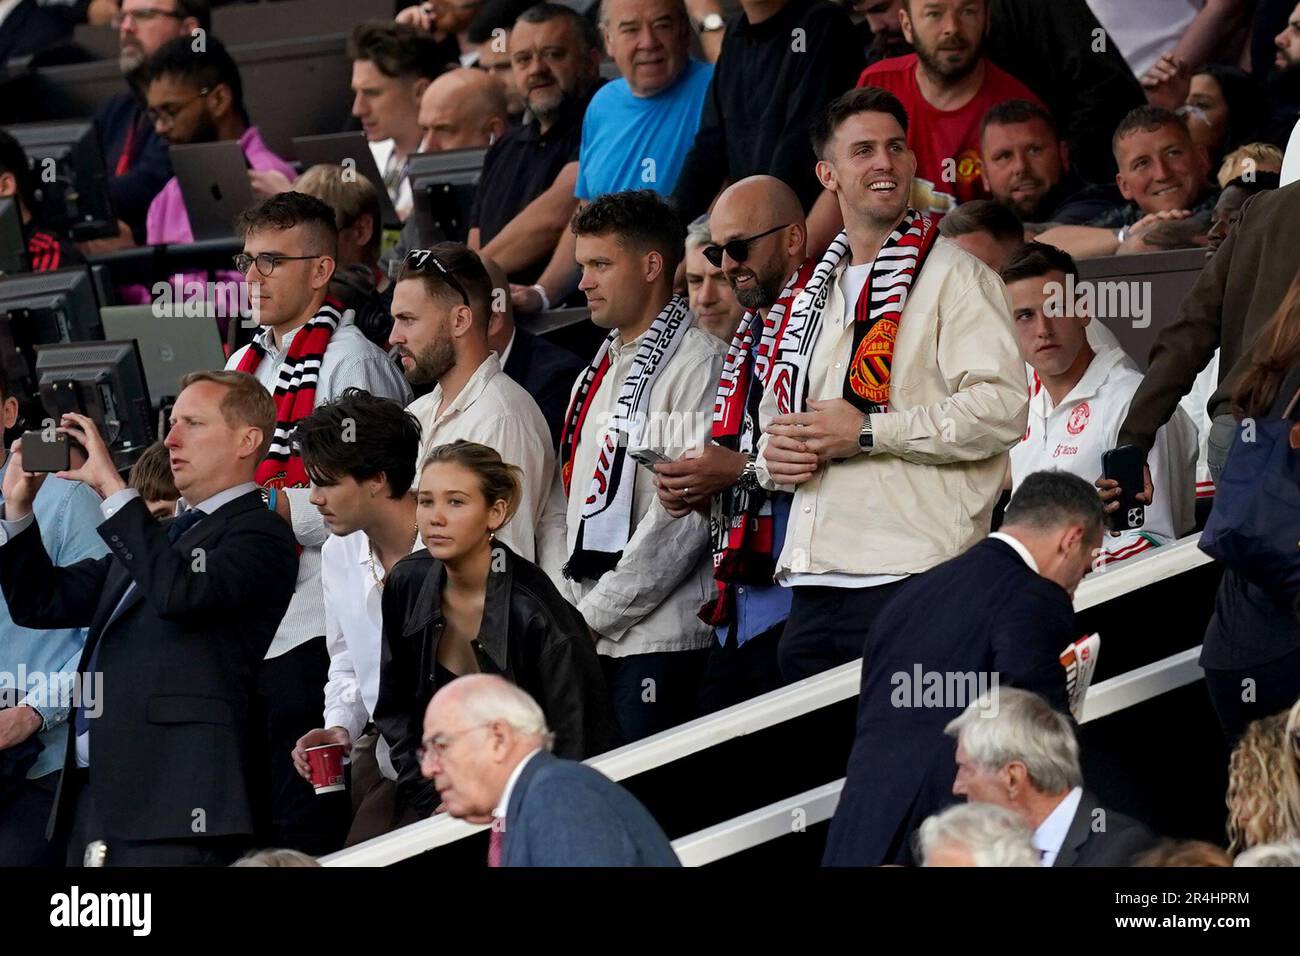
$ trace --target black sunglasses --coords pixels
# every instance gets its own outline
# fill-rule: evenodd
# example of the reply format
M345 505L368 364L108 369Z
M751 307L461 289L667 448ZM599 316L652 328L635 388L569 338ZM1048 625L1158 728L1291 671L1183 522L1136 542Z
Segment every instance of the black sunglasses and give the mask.
M424 249L413 249L407 255L403 263L401 274L418 273L423 273L430 264L436 269L440 277L460 295L465 305L470 305L467 293L464 287L430 250Z
M788 227L789 224L784 224L747 238L738 238L721 245L712 244L705 246L702 250L704 257L715 267L721 269L724 253L734 261L739 263L743 262L748 258L750 245L758 240Z

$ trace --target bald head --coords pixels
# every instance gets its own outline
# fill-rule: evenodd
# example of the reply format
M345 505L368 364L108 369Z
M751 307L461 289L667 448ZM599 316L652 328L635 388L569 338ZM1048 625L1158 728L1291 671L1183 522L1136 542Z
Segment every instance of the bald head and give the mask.
M421 153L466 148L485 147L503 135L508 125L508 105L504 91L488 72L481 70L461 68L442 74L431 83L421 98L418 121L424 133L420 148Z
M740 180L722 191L710 215L710 231L714 245L724 246L736 240L760 237L748 243L744 260L734 259L730 253L724 253L721 267L739 302L747 309L766 308L774 303L790 274L796 270L806 257L806 223L801 204L792 189L781 180L767 175L757 175Z

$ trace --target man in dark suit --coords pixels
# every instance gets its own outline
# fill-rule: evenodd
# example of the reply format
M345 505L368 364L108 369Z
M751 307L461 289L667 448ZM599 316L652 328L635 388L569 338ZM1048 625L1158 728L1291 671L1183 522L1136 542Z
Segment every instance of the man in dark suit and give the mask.
M273 436L276 409L254 377L232 371L187 375L173 411L167 444L174 481L182 496L181 511L167 526L157 523L136 490L126 488L90 418L65 414L60 430L86 450L85 463L57 476L83 482L102 498L105 520L97 527L110 555L60 568L52 565L37 531L31 505L44 477L23 472L21 441L15 443L3 486L4 510L0 517L0 586L15 621L31 628L90 627L78 668L81 687L47 835L69 834L68 863L79 864L89 842L102 840L106 865L227 864L245 850L265 809L249 797L257 784L249 716L259 666L293 592L298 561L288 524L267 507L252 477Z
M1070 474L1053 471L1028 475L1009 504L1002 529L964 553L911 580L891 599L869 631L863 663L856 738L849 760L846 781L829 833L823 865L864 866L910 862L910 835L926 818L952 802L950 790L955 770L953 744L943 736L946 725L980 696L999 687L1023 687L1042 694L1059 710L1068 710L1066 675L1058 656L1078 635L1071 599L1101 541L1103 512L1096 488Z
M1036 693L1001 687L988 707L971 706L945 729L957 742L956 757L957 771L951 792L972 802L992 804L1013 811L1033 833L1032 841L1043 866L1130 866L1135 856L1153 845L1156 839L1144 824L1103 806L1092 793L1084 790L1077 742L1072 721Z
M666 835L644 807L625 790L587 765L555 757L549 751L551 735L540 707L525 691L495 675L470 675L454 680L433 696L426 712L420 756L422 774L433 782L447 813L472 823L491 823L488 866L536 867L545 866L679 866Z

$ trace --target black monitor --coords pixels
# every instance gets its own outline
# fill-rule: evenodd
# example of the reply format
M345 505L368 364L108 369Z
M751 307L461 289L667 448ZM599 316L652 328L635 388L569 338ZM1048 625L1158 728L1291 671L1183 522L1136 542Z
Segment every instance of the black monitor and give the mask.
M421 244L428 245L441 241L465 242L468 236L470 212L481 173L486 148L470 148L415 154L408 159L407 174L411 189L417 230Z
M6 129L22 146L34 171L39 195L40 221L52 229L77 241L117 235L118 229L108 190L108 179L97 134L93 122L78 120L11 125Z
M16 202L11 198L0 198L0 277L29 271L29 262L22 227L21 216Z
M57 421L66 412L83 413L97 423L118 469L126 470L154 440L153 413L140 353L136 341L102 341L38 346L36 363L41 401L47 416Z

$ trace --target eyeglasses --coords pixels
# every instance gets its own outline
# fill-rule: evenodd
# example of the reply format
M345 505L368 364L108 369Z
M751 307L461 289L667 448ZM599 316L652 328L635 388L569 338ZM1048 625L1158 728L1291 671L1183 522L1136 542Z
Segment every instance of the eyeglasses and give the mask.
M738 238L721 245L712 244L705 246L702 250L704 256L715 268L721 268L724 253L734 261L739 263L743 262L748 258L750 245L758 240L788 227L789 224L784 224L747 238Z
M232 258L238 272L242 275L247 275L251 266L255 264L259 273L264 277L270 277L273 273L277 264L284 261L310 260L320 258L322 254L294 256L266 253L251 256L245 253L239 253Z
M446 267L438 259L431 250L423 249L413 249L406 256L400 274L423 273L430 264L438 271L440 277L460 295L465 305L470 305L467 293L464 287Z
M212 91L208 88L202 88L197 95L176 106L170 106L146 110L146 116L150 124L155 126L161 121L165 127L170 127L181 112L189 106L208 95Z
M170 11L157 8L142 8L137 10L120 12L114 15L110 22L113 29L120 29L128 18L137 23L142 24L150 22L161 16L181 20L185 19L186 15L176 11Z
M436 756L441 760L456 741L475 730L482 729L490 726L492 722L485 722L464 729L453 735L440 734L430 739L427 744L418 748L416 754L418 763L422 765L429 756Z

